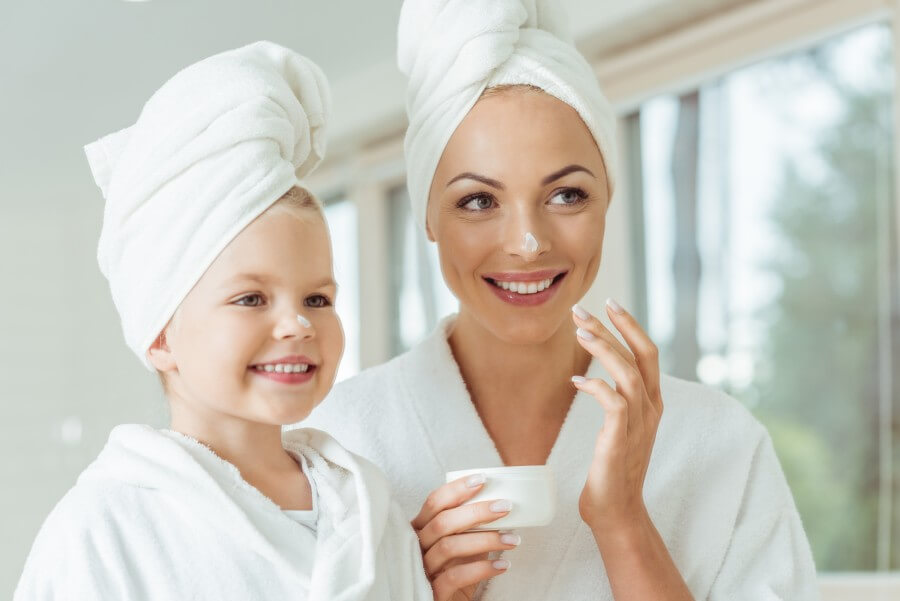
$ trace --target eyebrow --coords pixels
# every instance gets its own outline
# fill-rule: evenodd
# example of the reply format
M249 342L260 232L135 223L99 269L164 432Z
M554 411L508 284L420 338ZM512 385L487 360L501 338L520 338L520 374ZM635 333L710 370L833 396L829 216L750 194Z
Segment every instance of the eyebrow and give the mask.
M230 285L242 281L248 280L258 282L263 284L271 282L272 278L264 275L253 273L243 273L234 276L226 281L224 285ZM337 284L333 278L329 277L316 282L312 287L315 288L319 288L331 286L337 287Z
M500 190L505 190L505 186L499 181L471 172L464 172L454 177L447 182L447 187L460 180L465 179L469 179L477 181ZM546 185L563 177L572 173L579 172L584 172L595 178L593 173L585 167L576 164L572 164L550 174L541 180L541 185Z
M471 172L464 172L454 177L448 181L446 187L448 187L457 181L464 179L471 179L480 182L497 189L504 190L505 186L499 181Z
M595 178L594 174L588 169L582 166L575 164L571 164L545 177L541 182L544 185L548 184L565 176L575 172L585 172Z

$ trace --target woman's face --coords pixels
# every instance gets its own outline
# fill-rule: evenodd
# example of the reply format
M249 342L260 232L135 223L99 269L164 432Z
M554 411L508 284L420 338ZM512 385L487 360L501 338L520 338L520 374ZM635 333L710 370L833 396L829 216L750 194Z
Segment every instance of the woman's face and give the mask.
M325 222L313 209L270 209L250 224L229 243L182 302L170 327L166 331L166 348L162 352L158 341L149 353L156 367L166 372L169 390L188 411L210 418L229 417L271 425L293 423L306 417L331 388L343 347L343 331L334 307L336 287L333 277L330 242ZM304 325L298 318L298 314L308 321Z
M438 244L442 272L447 283L460 302L460 311L504 341L521 344L544 342L569 321L570 307L588 291L599 269L609 196L605 168L594 138L573 108L546 93L515 88L486 96L478 101L453 134L441 157L431 188L427 214L428 236Z

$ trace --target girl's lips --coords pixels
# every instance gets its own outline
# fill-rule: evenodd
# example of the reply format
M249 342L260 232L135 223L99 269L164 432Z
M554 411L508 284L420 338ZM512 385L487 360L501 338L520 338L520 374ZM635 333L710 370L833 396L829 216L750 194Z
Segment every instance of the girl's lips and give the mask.
M500 299L510 304L520 306L534 306L539 305L549 300L556 293L560 283L564 278L567 272L549 271L544 272L532 272L545 276L542 278L534 278L527 280L497 280L500 281L533 281L555 276L551 285L542 291L531 294L521 294L507 290L502 289L486 279L491 276L484 276L485 283L493 292Z
M275 381L280 383L296 385L305 383L311 380L317 370L317 366L310 365L307 371L302 373L297 373L271 372L258 370L251 368L248 369L252 374Z

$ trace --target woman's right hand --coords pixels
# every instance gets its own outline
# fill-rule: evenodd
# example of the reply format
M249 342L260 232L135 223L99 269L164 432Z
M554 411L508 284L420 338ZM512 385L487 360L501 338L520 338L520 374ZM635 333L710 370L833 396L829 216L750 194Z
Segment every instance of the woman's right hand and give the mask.
M431 582L435 601L470 601L473 597L478 583L505 572L509 565L508 560L487 560L489 552L514 549L521 539L515 534L493 531L467 532L471 528L494 521L508 514L511 508L508 500L492 500L465 505L461 505L480 491L486 481L483 473L455 480L440 487L430 494L412 523L420 542L426 574Z

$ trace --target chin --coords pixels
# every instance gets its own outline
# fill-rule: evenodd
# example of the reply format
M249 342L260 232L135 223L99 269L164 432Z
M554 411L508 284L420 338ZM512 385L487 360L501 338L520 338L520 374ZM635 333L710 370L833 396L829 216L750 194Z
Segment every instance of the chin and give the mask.
M497 338L509 344L524 345L542 344L554 336L562 325L566 316L551 315L549 311L542 315L532 315L527 318L512 312L501 315L484 316L487 318L485 325Z

